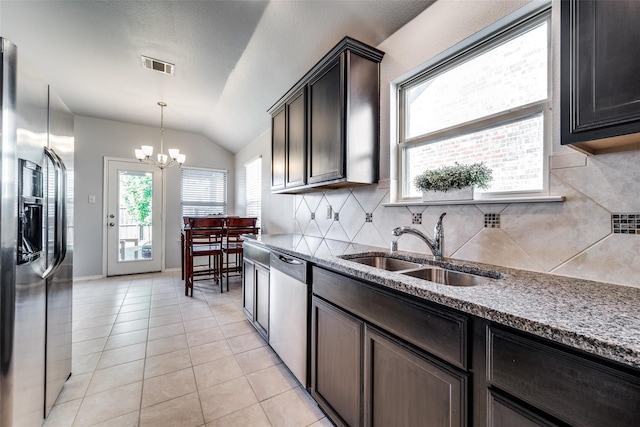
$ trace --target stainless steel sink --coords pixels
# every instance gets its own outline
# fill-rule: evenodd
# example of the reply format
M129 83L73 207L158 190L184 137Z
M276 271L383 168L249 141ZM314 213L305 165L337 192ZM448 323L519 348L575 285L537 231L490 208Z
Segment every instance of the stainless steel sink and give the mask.
M422 266L421 264L385 256L367 256L363 257L351 258L347 260L389 271L396 271L414 269Z
M455 271L433 266L429 267L408 271L401 272L401 274L437 283L453 286L473 286L482 284L488 282L489 279L486 277Z
M387 255L379 255L355 256L352 258L348 256L343 257L343 259L365 265L384 270L445 285L456 286L473 286L486 283L492 278L501 278L505 276L497 272L487 271L482 274L475 274L454 270L440 266L404 260Z

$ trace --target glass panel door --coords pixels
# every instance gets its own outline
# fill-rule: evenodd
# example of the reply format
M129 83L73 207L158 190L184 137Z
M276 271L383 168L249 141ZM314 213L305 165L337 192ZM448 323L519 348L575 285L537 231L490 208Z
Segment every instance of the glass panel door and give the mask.
M160 224L160 212L162 189L161 170L155 167L142 164L123 162L113 160L108 162L109 186L108 190L109 202L107 220L108 250L107 275L130 274L157 271L161 271L161 256L162 240Z

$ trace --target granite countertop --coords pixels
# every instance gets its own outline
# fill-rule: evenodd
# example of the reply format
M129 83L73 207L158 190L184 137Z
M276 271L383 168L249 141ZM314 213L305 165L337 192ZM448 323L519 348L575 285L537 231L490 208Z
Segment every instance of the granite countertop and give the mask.
M352 254L388 254L388 249L295 234L253 236L254 241L268 248L305 259L317 265L453 308L486 319L640 369L640 289L624 286L542 273L449 259L444 259L443 263L466 272L490 271L499 273L505 277L498 279L488 279L487 283L470 287L462 287L442 285L356 263L340 257ZM394 257L410 260L419 260L438 265L431 256L411 252L397 251Z

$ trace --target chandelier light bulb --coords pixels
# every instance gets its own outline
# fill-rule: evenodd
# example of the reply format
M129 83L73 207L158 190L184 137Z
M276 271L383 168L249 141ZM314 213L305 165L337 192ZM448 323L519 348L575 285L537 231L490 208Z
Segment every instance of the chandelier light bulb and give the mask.
M148 158L152 156L153 154L153 146L146 145L142 145L144 146L141 146L141 149L144 154L144 156Z
M170 159L176 160L179 154L179 149L169 149L168 151Z

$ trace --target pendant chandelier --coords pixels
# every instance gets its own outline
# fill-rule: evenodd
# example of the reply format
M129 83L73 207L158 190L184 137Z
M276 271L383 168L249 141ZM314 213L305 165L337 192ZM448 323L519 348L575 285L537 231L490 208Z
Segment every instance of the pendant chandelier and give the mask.
M180 154L179 149L168 149L168 155L164 154L163 139L164 130L163 125L163 112L167 104L163 102L157 102L161 109L160 132L160 152L157 156L157 160L152 158L153 152L153 146L148 145L144 145L139 148L135 149L135 157L141 162L147 163L158 167L162 169L178 165L180 168L186 159L186 154Z

